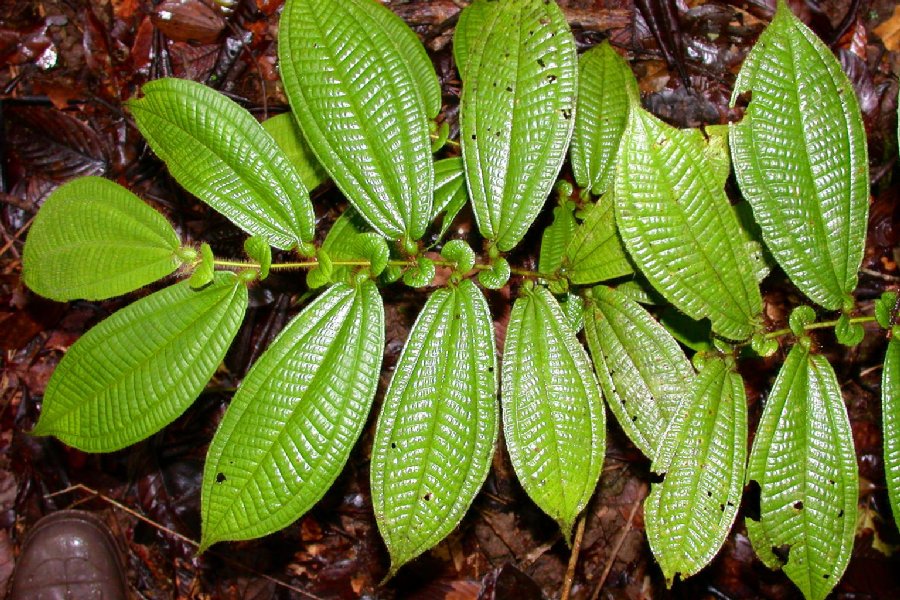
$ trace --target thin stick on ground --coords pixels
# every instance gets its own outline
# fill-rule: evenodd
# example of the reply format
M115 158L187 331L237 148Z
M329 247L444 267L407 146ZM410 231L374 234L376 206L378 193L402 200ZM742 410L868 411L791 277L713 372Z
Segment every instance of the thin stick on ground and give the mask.
M199 543L192 539L162 525L152 520L123 504L83 484L76 484L61 490L48 494L45 498L51 498L73 492L80 492L97 498L160 531L194 547L199 547ZM302 589L291 585L276 578L260 572L240 562L232 560L228 557L213 551L207 551L228 564L242 569L253 575L264 579L276 585L297 593L311 600L322 600L321 598Z
M568 600L574 580L575 570L580 553L585 527L587 511L585 511L578 520L575 537L570 558L565 576L561 593L560 600Z
M589 600L597 600L602 589L610 573L612 567L623 544L626 537L631 530L634 518L644 499L643 491L633 504L625 525L616 541L612 552L601 576Z

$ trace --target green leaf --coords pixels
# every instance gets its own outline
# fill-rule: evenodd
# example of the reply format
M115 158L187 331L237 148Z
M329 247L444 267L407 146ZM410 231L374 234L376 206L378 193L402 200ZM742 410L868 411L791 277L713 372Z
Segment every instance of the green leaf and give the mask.
M463 40L468 54L464 64L460 116L460 137L474 213L482 234L486 239L495 241L500 250L507 251L518 243L530 227L551 189L565 157L574 122L577 63L575 44L564 15L556 3L542 0L509 0L502 2L475 0L460 16L455 39Z
M514 305L508 326L504 356L501 395L505 437L511 460L519 480L528 494L541 509L559 523L566 538L570 538L574 522L591 497L599 479L605 452L605 415L600 391L586 352L577 339L554 297L544 287L525 289Z
M439 114L442 108L442 92L440 83L430 58L418 37L403 20L398 17L390 10L375 10L365 7L366 14L371 17L384 32L387 40L394 48L396 53L402 58L402 67L408 70L414 83L415 91L420 97L425 109L425 114L428 119L435 119Z
M864 339L865 331L862 324L852 322L850 316L845 313L840 316L834 330L837 341L841 344L850 347L858 345Z
M794 308L789 316L789 326L795 336L802 339L806 334L806 327L815 322L816 318L815 310L811 306L802 305Z
M372 500L378 525L391 556L391 573L441 540L459 523L488 473L498 432L497 380L493 325L485 298L470 280L463 280L459 286L437 290L429 299L415 323L400 357L379 418L372 452L371 475Z
M888 491L895 522L900 526L900 340L893 338L889 341L884 361L882 380L882 408L884 451L884 465Z
M441 257L446 260L451 261L455 264L454 270L460 275L464 275L474 268L476 257L475 253L467 243L461 240L450 240L444 246L441 251Z
M704 137L704 154L708 162L714 173L720 187L725 187L728 178L731 172L731 159L728 144L728 138L730 130L729 125L711 125L703 128L701 133Z
M542 236L538 266L538 271L543 274L552 274L557 272L562 265L565 252L577 227L574 215L575 204L565 199L561 199L561 203L553 209L554 218L551 224L545 228Z
M567 249L564 263L566 275L572 283L583 285L616 278L632 274L633 270L617 230L614 209L614 195L611 190L601 200L587 208L585 219L576 230Z
M297 171L272 138L251 114L223 95L201 84L192 81L166 78L147 83L142 87L143 98L127 103L137 125L153 150L166 164L173 177L186 189L224 215L248 233L263 236L277 249L290 249L302 242L311 240L314 233L314 215L308 193Z
M883 329L891 329L894 325L893 320L893 316L898 304L898 296L897 292L892 292L888 291L883 293L881 297L876 300L874 306L874 311L877 322Z
M611 46L607 40L580 56L576 118L571 149L571 161L575 180L581 188L590 189L593 194L599 196L607 192L612 183L622 138L627 123L630 97L640 97L636 80L628 64Z
M305 513L322 497L341 471L366 422L378 382L384 345L384 306L375 284L368 280L356 288L340 283L328 289L290 322L250 370L228 408L209 449L202 484L202 550L218 541L253 539L284 528Z
M598 286L592 289L585 307L585 333L599 382L607 402L623 430L637 447L649 458L654 459L668 425L680 405L685 403L694 377L694 371L684 352L672 336L641 306L621 293L604 286Z
M434 262L430 259L421 255L417 260L415 266L408 269L403 275L403 280L406 285L418 288L428 286L434 280L436 273L436 268Z
M208 243L203 243L200 250L201 260L196 266L193 273L188 281L190 287L195 290L202 289L214 281L215 275L215 259L212 249Z
M661 306L667 303L640 274L635 274L634 278L624 281L616 286L616 291L641 304L653 306Z
M767 357L771 356L779 349L779 345L777 339L768 339L765 334L758 333L753 336L751 343L752 350L758 355L762 357Z
M279 57L286 94L307 140L340 189L375 231L393 240L421 238L431 219L434 181L428 119L440 105L440 89L435 100L434 75L427 75L428 57L406 25L387 8L370 0L288 0L281 18Z
M573 331L576 335L585 327L585 302L582 296L572 293L566 293L559 301L560 307Z
M833 369L824 356L810 354L807 339L792 348L780 371L763 412L750 458L747 479L760 485L761 519L747 519L746 524L751 541L759 557L771 568L782 568L809 600L823 600L839 580L849 561L853 546L857 517L858 485L857 465L849 419Z
M201 392L221 362L242 321L248 300L247 290L232 273L218 273L214 284L196 292L184 281L150 295L117 312L90 330L71 347L57 367L47 386L42 411L33 435L53 435L69 445L87 452L109 452L123 448L153 434L180 416Z
M272 255L271 248L265 238L258 236L253 236L245 240L244 247L245 252L250 259L256 261L259 265L259 275L260 279L267 279L272 263Z
M507 284L511 275L511 268L507 260L502 257L497 257L492 261L490 270L483 270L479 272L478 277L479 283L487 289L501 289Z
M130 292L174 272L181 262L177 255L180 242L176 233L164 217L126 189L110 181L97 177L82 177L55 189L39 210L26 239L23 258L23 274L25 282L34 292L57 301L78 299L99 300Z
M743 120L732 127L731 140L735 172L743 194L751 204L768 248L793 282L813 301L830 310L839 309L855 288L865 243L869 190L867 148L863 124L854 89L831 52L790 10L784 2L779 1L775 16L744 63L734 89L733 106L748 91L753 95Z
M696 573L712 560L723 544L735 520L742 496L747 455L747 405L743 383L732 362L722 358L706 360L694 383L689 401L683 403L665 434L660 447L660 456L653 469L666 472L662 484L654 484L645 504L645 519L647 535L654 554L661 566L669 587L679 573L683 579Z
M438 239L443 238L456 216L468 200L468 194L462 160L459 156L436 161L434 165L435 175L434 206L433 220L437 218L442 211L444 214Z
M292 113L286 113L269 118L262 122L262 126L274 140L296 170L307 190L313 190L328 179L328 174L319 162L302 133Z
M709 320L696 321L670 305L664 306L657 310L657 318L661 325L682 345L696 352L710 352L715 350L714 342Z
M706 159L704 138L698 130L677 130L665 124L635 103L631 110L616 181L616 218L620 234L632 258L653 286L678 308L692 318L698 320L708 317L715 332L730 339L741 340L749 338L757 326L762 307L762 303L752 264L744 244L739 224L714 170Z
M370 262L367 270L372 277L378 277L386 268L390 259L390 249L383 237L371 232L362 233L356 240L355 245L355 250L363 260Z

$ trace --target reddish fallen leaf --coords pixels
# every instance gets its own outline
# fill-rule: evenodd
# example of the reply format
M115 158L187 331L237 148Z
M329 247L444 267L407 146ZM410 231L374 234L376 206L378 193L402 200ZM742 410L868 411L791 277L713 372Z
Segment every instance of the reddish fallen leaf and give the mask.
M226 25L222 16L212 8L199 0L180 0L178 1L167 1L158 5L151 17L154 23L166 36L175 41L192 42L207 44L215 42Z
M900 50L900 5L896 5L892 16L876 27L873 31L876 35L880 37L886 49L893 51Z
M68 113L37 106L10 107L8 115L9 130L8 137L13 154L22 162L29 174L39 174L44 178L61 183L78 176L104 174L109 167L110 162L107 144L94 129Z
M262 13L268 17L273 15L284 5L284 0L256 0L257 7Z
M506 564L488 573L484 578L476 600L502 600L506 599L525 600L540 600L543 596L540 588L533 579L511 564Z
M112 0L113 10L116 18L123 20L128 21L135 15L140 8L141 0Z
M66 305L35 297L24 310L0 313L0 349L7 350L17 350L23 347L36 335L49 328L59 320L66 311Z

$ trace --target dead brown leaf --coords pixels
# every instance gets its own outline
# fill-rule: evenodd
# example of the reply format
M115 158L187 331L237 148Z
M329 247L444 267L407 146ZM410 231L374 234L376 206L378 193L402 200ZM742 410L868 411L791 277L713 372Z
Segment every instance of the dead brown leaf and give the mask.
M874 33L880 37L886 49L893 51L900 50L900 5L894 7L892 16L875 28Z

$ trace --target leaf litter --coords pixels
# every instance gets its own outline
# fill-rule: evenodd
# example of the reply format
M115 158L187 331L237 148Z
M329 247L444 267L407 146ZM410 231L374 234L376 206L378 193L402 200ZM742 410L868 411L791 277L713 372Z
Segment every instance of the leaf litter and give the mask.
M286 299L305 291L294 278L273 275L254 303L237 345L200 399L179 421L146 441L113 454L86 455L51 439L29 437L48 377L66 350L82 333L129 300L56 304L35 297L21 282L21 244L34 211L53 188L77 175L98 174L125 184L164 212L182 234L209 240L219 252L239 255L241 237L171 181L136 133L122 105L145 81L168 74L201 81L226 92L260 117L287 104L275 68L277 22L282 0L241 0L226 11L214 3L120 0L92 3L9 1L0 7L0 345L0 589L4 586L25 531L45 513L72 506L98 511L129 548L128 575L133 591L146 598L389 598L484 599L557 597L568 572L569 553L554 523L525 497L504 450L498 450L487 481L455 534L381 587L389 562L372 515L368 471L375 422L372 416L342 475L315 508L294 525L260 540L221 545L198 557L192 540L199 540L199 487L206 448L233 390L259 347L265 347L295 310ZM772 14L768 3L583 0L561 0L581 51L607 38L627 56L644 92L644 105L669 123L681 126L721 123L738 118L727 107L733 80L747 51ZM648 462L612 424L604 472L588 508L583 542L572 575L570 597L795 598L797 593L782 573L768 571L754 558L740 517L720 555L700 574L668 590L646 544L641 504L651 480ZM900 70L900 12L890 0L863 3L841 0L799 14L833 45L861 100L872 160L874 206L860 284L861 302L898 286L897 245L896 77ZM883 487L878 390L879 342L830 357L844 386L860 464L861 498L865 512L849 569L836 590L836 597L899 597L898 558L875 550L900 544ZM387 2L423 39L442 79L445 118L455 136L460 83L449 52L460 4L452 0ZM399 285L385 288L388 342L377 403L423 298ZM744 363L752 431L777 362L761 359ZM766 313L777 327L784 324L792 290L778 280L764 287ZM342 198L327 185L315 195L316 207L341 206ZM537 244L528 237L513 259L521 264L537 260ZM487 295L494 315L501 315L508 289ZM471 229L471 215L464 211L457 222ZM323 208L331 221L340 212Z

